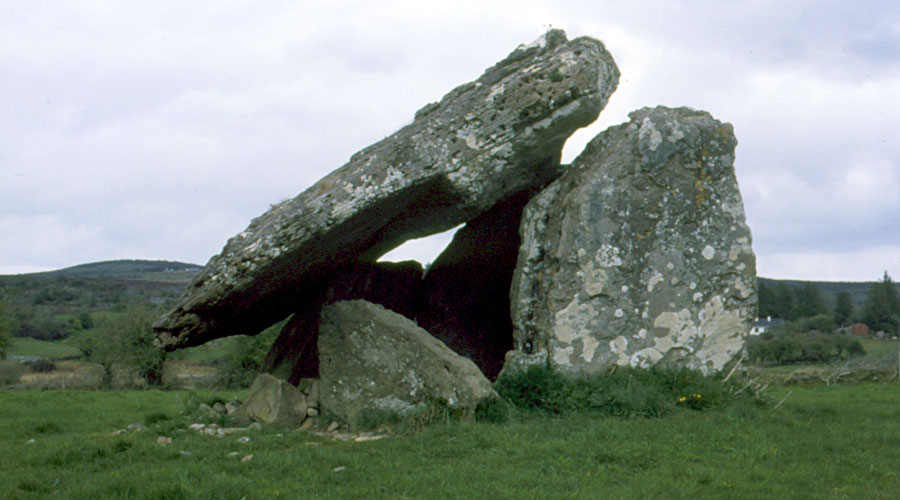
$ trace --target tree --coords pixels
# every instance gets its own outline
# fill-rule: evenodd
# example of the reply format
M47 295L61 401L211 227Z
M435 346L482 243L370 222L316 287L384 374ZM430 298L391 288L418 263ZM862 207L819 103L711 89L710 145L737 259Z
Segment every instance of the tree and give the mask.
M791 319L791 313L794 303L794 295L790 288L787 284L781 282L777 284L774 291L775 303L775 314L773 316L786 320Z
M6 359L12 342L12 335L15 329L13 316L8 311L4 303L0 300L0 359Z
M834 309L834 321L837 326L845 326L851 323L851 318L854 312L854 307L850 293L847 291L842 291L837 294Z
M813 283L808 282L794 290L795 295L794 306L791 312L791 319L795 320L829 313L828 307L822 294L818 286Z
M882 280L873 284L868 293L863 307L862 320L873 331L884 331L890 334L896 334L900 328L900 300L895 286L886 270Z
M777 316L776 299L774 292L765 282L759 280L758 289L758 316L762 318L773 316Z
M101 366L104 371L104 386L111 387L116 370L129 370L135 372L151 386L158 386L162 384L162 378L165 353L153 344L155 337L152 330L152 325L158 314L155 310L144 306L130 305L121 313L114 313L97 321L94 328L81 332L77 337L76 343L84 355L88 360Z

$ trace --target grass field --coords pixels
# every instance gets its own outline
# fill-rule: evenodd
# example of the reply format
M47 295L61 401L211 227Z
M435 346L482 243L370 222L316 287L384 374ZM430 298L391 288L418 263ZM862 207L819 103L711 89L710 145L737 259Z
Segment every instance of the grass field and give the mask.
M45 358L61 358L82 355L77 347L59 342L52 342L44 341L27 337L13 337L9 355L14 356L37 356Z
M792 391L777 410L741 404L703 412L682 409L662 418L630 420L575 412L559 418L524 413L504 424L455 422L433 425L413 434L366 442L338 441L301 431L267 429L216 438L182 430L191 419L180 414L197 397L188 392L90 392L86 391L0 392L0 455L0 498L416 498L898 498L900 494L900 426L896 425L900 402L900 385L861 384L824 387L775 388L768 391L776 402ZM132 423L146 424L149 430L112 435ZM156 443L159 435L173 438L170 444ZM237 394L220 394L228 400ZM246 434L249 444L238 441Z
M860 338L859 340L868 355L877 356L897 356L900 349L900 340L884 340L865 338Z

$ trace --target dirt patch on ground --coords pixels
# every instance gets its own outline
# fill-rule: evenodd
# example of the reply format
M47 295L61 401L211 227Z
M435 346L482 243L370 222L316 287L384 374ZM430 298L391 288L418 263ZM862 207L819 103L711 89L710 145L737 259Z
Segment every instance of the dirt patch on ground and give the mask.
M26 389L94 389L102 387L103 371L99 365L78 361L58 361L54 370L50 372L33 373L29 372L22 374L19 381Z
M32 390L61 389L103 389L103 369L99 365L82 361L55 361L55 370L46 372L37 372L25 371L14 386L18 388ZM164 375L164 383L166 387L181 388L212 387L219 378L218 370L214 367L190 361L171 361L166 363ZM134 373L118 372L114 374L112 386L116 388L145 388L147 384Z

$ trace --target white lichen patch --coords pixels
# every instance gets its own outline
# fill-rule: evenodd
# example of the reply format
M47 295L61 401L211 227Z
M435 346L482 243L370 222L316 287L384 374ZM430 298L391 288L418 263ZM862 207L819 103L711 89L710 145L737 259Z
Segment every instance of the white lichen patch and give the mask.
M672 129L666 138L667 142L676 142L681 139L685 137L678 122L674 122L672 125Z
M655 126L648 116L642 121L639 134L639 140L644 143L651 152L656 150L663 141L663 136Z
M341 187L349 195L345 199L338 201L332 206L331 217L335 222L340 222L351 215L357 212L359 206L365 205L368 200L376 196L381 190L378 186L371 182L370 176L363 176L361 185L355 185L347 183Z
M629 357L627 353L628 341L625 337L620 335L609 342L609 346L610 352L617 356L616 365L629 365Z
M743 204L740 199L735 200L731 199L728 199L721 204L721 210L730 216L735 220L741 221L745 220L745 214ZM734 189L737 190L737 187Z
M406 414L416 409L416 405L410 403L402 400L393 395L374 399L372 403L375 408L382 410L392 411L402 415Z
M743 348L743 335L746 329L739 310L726 310L720 296L714 296L699 313L700 327L700 332L703 338L703 342L694 354L695 362L694 367L704 373L714 373L722 370L725 365Z
M711 260L715 257L716 251L712 246L708 245L706 245L701 252L702 257L707 260Z
M394 184L398 184L403 182L404 178L403 174L400 170L395 168L392 166L388 167L384 181L382 182L382 186L390 186Z
M659 350L653 347L650 347L640 350L631 355L628 365L641 368L649 368L658 363L662 359L663 355Z
M600 265L607 267L616 267L622 265L622 260L619 248L606 243L603 243L598 249L595 258Z
M558 347L553 350L553 360L554 364L561 366L567 366L571 365L571 359L574 352L574 347L570 346L565 347Z
M567 345L573 343L576 339L581 338L585 335L590 333L590 322L599 314L590 301L580 303L577 295L566 307L555 314L555 320L552 331L554 337L559 343Z
M486 96L486 101L493 103L494 99L499 95L503 94L505 91L505 83L498 83L492 86L490 91L487 97Z
M740 258L742 254L748 254L752 253L752 251L748 237L738 237L735 241L730 247L728 256L730 261L735 261Z
M742 333L745 329L739 311L726 310L720 296L716 295L704 304L695 321L687 307L677 312L670 311L664 312L655 318L653 325L657 332L665 333L654 337L654 345L637 351L630 356L629 361L630 366L651 366L664 357L670 350L677 349L684 351L690 357L689 366L707 374L718 372L726 365L743 346Z
M655 286L664 280L663 275L657 271L653 275L648 282L647 287L647 292L653 292Z
M752 295L753 291L751 287L747 286L743 280L739 277L733 281L733 285L743 299L747 299Z
M668 332L664 335L654 337L654 347L662 353L664 353L674 347L683 347L684 343L690 339L696 337L698 330L692 319L690 309L684 308L677 312L668 311L660 314L654 319L653 326L659 331L664 331Z
M579 269L576 274L581 279L583 291L590 297L594 297L602 294L608 280L608 274L602 267L595 267L593 260L588 257L585 249L579 249L578 252Z
M592 336L588 335L582 338L582 357L584 361L589 363L592 361L597 348L599 345L599 341Z

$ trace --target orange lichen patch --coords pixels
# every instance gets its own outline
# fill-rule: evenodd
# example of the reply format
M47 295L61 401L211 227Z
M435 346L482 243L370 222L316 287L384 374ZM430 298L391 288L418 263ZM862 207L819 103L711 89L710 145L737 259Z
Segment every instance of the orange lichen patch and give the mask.
M709 188L709 184L712 180L712 176L705 169L701 169L696 176L694 184L695 190L695 202L698 207L702 206L710 197Z

